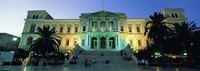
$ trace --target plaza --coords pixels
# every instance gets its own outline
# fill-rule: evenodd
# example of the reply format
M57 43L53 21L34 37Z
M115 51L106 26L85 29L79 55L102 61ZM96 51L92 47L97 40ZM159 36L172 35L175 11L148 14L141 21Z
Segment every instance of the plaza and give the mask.
M0 67L0 71L199 71L200 69L196 69L177 67L151 67L144 69L142 67L136 66L132 66L123 68L121 67L116 67L118 66L114 67L109 65L103 64L98 64L100 65L96 65L89 67L84 67L84 65L74 66L62 66L64 65L56 66L2 66Z

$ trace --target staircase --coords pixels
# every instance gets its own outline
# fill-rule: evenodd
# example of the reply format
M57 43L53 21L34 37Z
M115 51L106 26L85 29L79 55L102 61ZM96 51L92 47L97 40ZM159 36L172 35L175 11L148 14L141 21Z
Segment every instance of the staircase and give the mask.
M99 68L108 67L118 67L122 68L131 67L137 66L136 61L134 60L129 61L125 60L123 60L123 56L120 56L120 51L110 50L85 50L85 51L81 53L77 53L76 56L78 57L77 62L76 66L77 64L77 66L81 65L84 66L85 58L90 59L94 58L96 62L97 63L93 64L91 63L92 68L94 66L98 68L101 67ZM105 62L106 60L110 60L110 64L106 64ZM102 53L103 55L103 56L101 55ZM75 66L74 64L73 66Z

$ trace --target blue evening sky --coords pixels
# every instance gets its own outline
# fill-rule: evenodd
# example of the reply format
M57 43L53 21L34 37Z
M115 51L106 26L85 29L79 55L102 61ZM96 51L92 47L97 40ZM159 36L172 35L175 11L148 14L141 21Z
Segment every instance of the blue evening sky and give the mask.
M4 32L12 34L19 36L21 35L24 25L24 20L26 17L28 9L29 10L47 10L47 11L50 15L56 19L75 19L73 18L78 19L81 13L95 12L101 10L102 10L102 0L1 0L0 3L0 33ZM187 20L195 21L200 27L200 0L104 0L104 10L110 11L113 12L122 12L127 14L128 18L148 18L149 15L153 14L153 12L158 12L166 8L183 8L185 11L185 16L189 19Z

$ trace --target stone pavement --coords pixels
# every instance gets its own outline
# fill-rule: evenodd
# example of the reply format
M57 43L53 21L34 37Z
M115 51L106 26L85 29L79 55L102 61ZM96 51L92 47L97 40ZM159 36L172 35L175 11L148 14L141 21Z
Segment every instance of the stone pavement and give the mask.
M125 68L119 67L112 67L100 66L102 67L97 66L85 67L82 65L77 66L73 65L75 66L69 66L71 67L61 65L59 66L2 66L0 67L0 71L200 71L200 69L196 69L184 68L179 68L165 67L167 68L159 67L151 67L147 69L143 69L142 67L129 67ZM95 68L98 67L100 68Z

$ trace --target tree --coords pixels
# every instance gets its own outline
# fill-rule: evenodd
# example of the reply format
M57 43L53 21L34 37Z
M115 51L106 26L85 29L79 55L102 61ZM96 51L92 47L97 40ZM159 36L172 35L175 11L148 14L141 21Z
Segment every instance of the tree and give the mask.
M195 25L197 24L193 21L191 22L183 22L180 24L174 24L174 28L176 35L175 35L178 39L179 42L181 42L181 46L187 51L189 60L191 64L191 66L194 66L195 64L192 54L192 51L194 43L196 39L194 38L195 36L194 37L194 32L199 31L200 28Z
M172 30L173 29L171 29L166 25L167 23L163 21L167 18L167 17L161 13L159 13L155 12L154 15L150 15L149 18L151 19L146 22L146 26L144 35L147 35L147 38L153 42L155 44L159 46L161 55L162 55L162 63L165 64L165 59L163 46L164 42L171 34L170 34Z
M59 50L58 39L59 37L55 35L56 33L52 28L51 30L49 26L43 26L43 28L39 27L37 29L38 32L35 33L38 34L40 37L32 42L30 47L29 50L30 51L32 51L38 54L42 54L43 57L47 56L48 53L57 53Z

